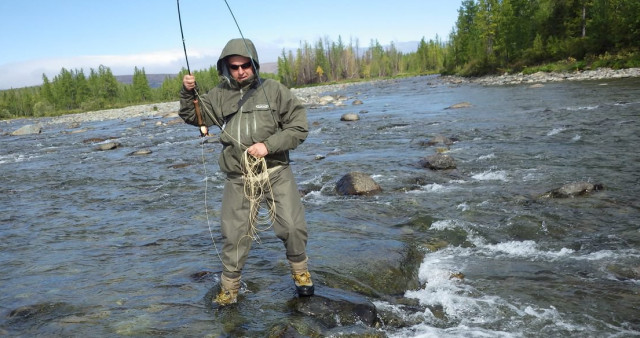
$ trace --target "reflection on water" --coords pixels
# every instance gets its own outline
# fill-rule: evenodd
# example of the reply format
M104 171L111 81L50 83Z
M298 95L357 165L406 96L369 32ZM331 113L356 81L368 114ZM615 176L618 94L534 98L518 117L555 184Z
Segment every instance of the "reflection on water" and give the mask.
M635 79L608 81L548 84L541 88L522 86L489 87L447 85L430 76L354 85L340 93L349 97L344 106L309 109L310 137L292 155L295 173L302 191L310 230L309 252L311 268L321 285L341 276L359 275L382 261L399 259L398 253L410 245L422 249L424 257L417 273L422 284L401 296L419 302L419 312L381 299L373 299L380 312L395 312L413 325L405 328L383 327L389 336L530 336L639 335L640 325L637 315L640 260L639 209L635 191L639 178L640 81ZM157 125L169 119L135 119L84 123L85 133L68 133L72 127L43 120L43 134L21 137L1 136L3 146L0 152L0 284L2 288L0 333L52 335L152 335L261 334L283 319L297 320L285 303L294 296L280 242L270 233L261 234L262 243L254 245L246 270L244 300L232 314L212 312L206 300L221 268L215 248L221 246L217 220L224 177L217 172L218 143L201 143L195 128L183 124ZM337 197L332 190L340 176L355 170L369 174L383 187L383 194L365 198ZM449 173L433 172L419 167L418 160L437 151L422 142L440 134L457 140L446 152L456 160L458 170ZM574 180L604 184L605 190L588 196L565 199L540 199L535 196ZM90 137L117 140L123 147L110 151L96 151ZM13 121L0 124L3 134L33 121ZM341 114L360 113L359 122L340 122ZM470 108L445 109L457 102L471 102ZM138 149L151 149L151 155L128 155ZM358 281L380 291L374 279ZM357 97L364 105L349 105ZM451 278L451 273L461 273L464 278Z

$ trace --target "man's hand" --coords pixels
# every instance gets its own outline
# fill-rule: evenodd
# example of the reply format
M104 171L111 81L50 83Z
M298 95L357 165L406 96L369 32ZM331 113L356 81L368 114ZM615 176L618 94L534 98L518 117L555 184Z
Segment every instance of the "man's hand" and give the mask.
M261 158L267 156L268 152L266 145L263 143L257 143L250 146L247 150L248 154L253 156L257 158Z
M194 89L196 85L195 78L194 76L190 74L186 74L183 78L183 84L186 90L190 91Z

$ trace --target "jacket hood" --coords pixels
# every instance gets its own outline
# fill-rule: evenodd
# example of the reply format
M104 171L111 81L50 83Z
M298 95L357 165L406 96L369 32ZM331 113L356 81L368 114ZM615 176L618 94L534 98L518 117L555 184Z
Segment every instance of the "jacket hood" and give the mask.
M229 56L238 55L246 57L252 59L254 64L256 68L256 75L260 67L257 52L252 40L239 38L237 39L233 39L228 42L223 49L221 54L217 62L217 66L218 74L229 78L229 72L226 60Z

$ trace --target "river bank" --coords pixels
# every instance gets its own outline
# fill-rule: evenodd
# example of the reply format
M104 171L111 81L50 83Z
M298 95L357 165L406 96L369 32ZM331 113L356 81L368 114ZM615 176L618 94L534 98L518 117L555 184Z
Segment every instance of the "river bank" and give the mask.
M607 68L598 68L600 69L586 71L553 73L539 72L531 74L505 74L498 76L487 76L471 78L458 76L436 76L429 80L430 85L449 85L476 84L486 86L500 86L505 85L528 84L539 86L548 83L567 81L581 81L615 79L640 77L640 68L634 68L614 70ZM177 112L179 108L179 101L138 105L122 108L94 111L67 115L51 118L48 123L53 124L63 123L68 124L76 124L80 123L139 117L177 117ZM354 82L299 88L292 88L293 93L307 106L321 106L329 104L342 105L342 100L326 100L326 95L338 95L347 88L353 85L362 84L362 82ZM373 80L369 82L377 82L394 81L394 79L387 79L383 80Z
M608 68L600 68L593 70L570 72L538 72L531 74L518 73L516 74L510 74L506 73L499 76L487 76L468 78L457 76L442 76L440 79L446 82L455 84L470 83L485 85L504 85L527 84L539 84L551 82L572 81L580 81L614 79L640 77L640 68L633 68L616 70Z

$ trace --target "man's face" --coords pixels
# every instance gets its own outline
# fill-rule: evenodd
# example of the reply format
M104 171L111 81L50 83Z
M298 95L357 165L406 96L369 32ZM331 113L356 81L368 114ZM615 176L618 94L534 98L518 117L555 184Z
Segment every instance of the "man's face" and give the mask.
M250 59L246 57L234 55L229 57L228 62L229 71L231 76L239 83L241 83L251 77L254 73L253 67Z

